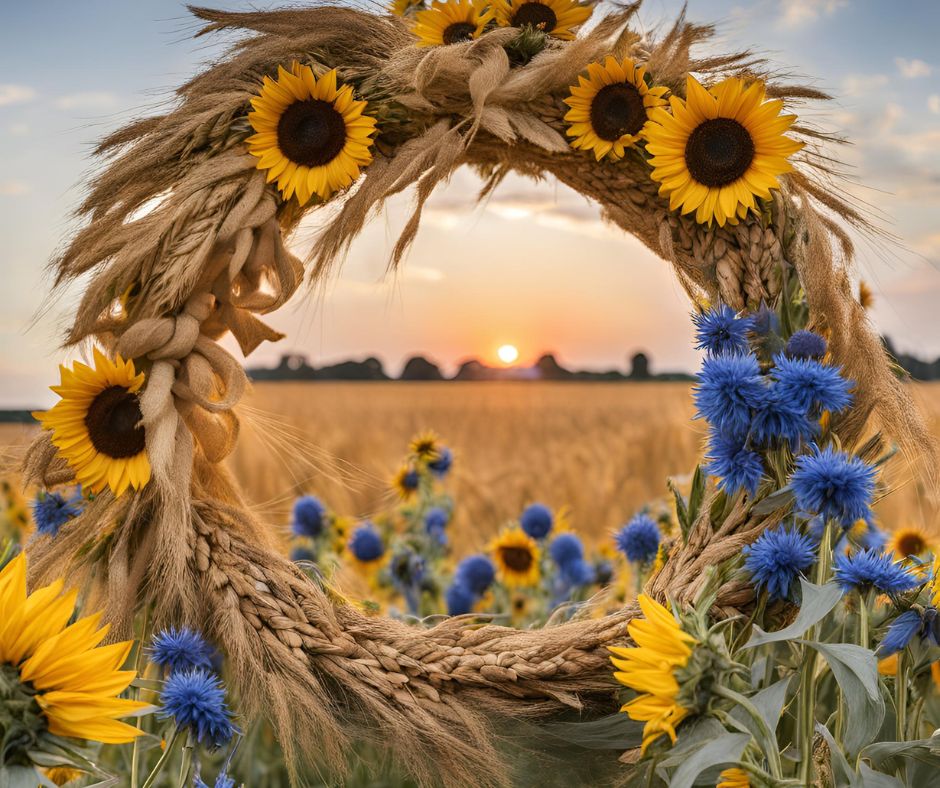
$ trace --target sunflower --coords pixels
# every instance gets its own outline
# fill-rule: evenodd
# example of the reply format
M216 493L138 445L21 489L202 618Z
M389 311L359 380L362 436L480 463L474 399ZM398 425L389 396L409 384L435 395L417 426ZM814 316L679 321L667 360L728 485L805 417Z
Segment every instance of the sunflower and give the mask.
M139 393L145 379L144 373L135 374L133 360L124 361L119 355L114 362L94 348L94 369L77 361L72 370L60 365L61 384L50 389L62 398L51 410L32 414L41 422L43 428L52 431L51 441L72 469L78 482L96 494L108 487L118 497L130 487L138 491L148 483L151 472L146 446Z
M570 143L575 149L592 150L598 161L608 155L614 160L622 159L626 148L635 145L646 132L649 113L655 108L665 106L664 95L668 89L660 86L652 87L647 86L645 69L628 57L618 62L613 56L608 56L603 63L592 63L587 68L588 77L579 76L579 85L570 87L570 95L564 102L571 108L564 117L569 123L568 136L576 138Z
M572 0L495 0L492 4L498 26L521 28L527 26L562 40L571 40L576 37L572 29L581 25L591 16L592 10L590 6L580 4Z
M422 47L436 46L467 42L479 37L493 17L493 12L487 6L486 0L448 0L444 2L434 0L430 9L418 12L412 31L418 38L417 46Z
M748 774L744 770L735 767L723 770L719 775L718 782L716 788L750 788L750 782Z
M858 295L859 303L863 309L870 310L874 303L874 296L871 288L865 280L860 280L858 287Z
M142 731L117 719L140 712L149 704L115 697L127 688L135 677L135 672L120 669L126 661L132 646L130 641L97 647L107 634L108 626L99 629L100 613L68 623L73 614L77 591L62 592L64 584L61 580L26 595L26 556L21 553L0 572L0 610L4 611L0 625L0 686L5 688L0 703L15 702L18 711L12 723L25 741L34 740L46 731L53 735L109 743L126 743L141 735ZM8 741L17 741L16 731L6 730Z
M266 170L268 183L275 180L283 197L288 200L295 195L302 206L314 195L325 201L336 191L352 184L360 176L360 170L372 161L372 136L377 120L364 114L368 102L354 99L351 85L338 86L336 70L332 69L318 79L311 68L294 62L289 72L279 65L277 81L266 76L259 96L250 101L254 110L247 117L255 133L246 140L249 152L258 158L257 169Z
M671 113L663 108L654 109L645 131L653 180L660 182L659 195L669 196L671 210L680 209L683 214L694 212L697 223L735 223L756 207L755 197L770 199L770 189L779 188L778 176L793 169L787 158L804 146L783 134L797 118L793 115L781 115L782 101L765 101L765 87L760 81L747 85L742 79L730 78L707 90L691 75L687 78L687 99L671 96Z
M392 0L388 7L389 12L393 15L400 17L405 17L410 15L417 11L422 10L425 6L424 0Z
M643 733L642 752L660 736L667 734L674 744L676 740L675 728L690 712L678 703L680 687L674 671L686 666L692 654L692 644L697 642L695 638L683 631L675 617L664 607L648 596L641 594L637 600L646 619L631 621L628 625L629 635L638 646L629 648L608 647L615 656L610 659L619 670L613 674L619 682L641 693L621 708L631 719L646 722Z
M888 545L887 549L893 552L900 558L904 559L919 556L927 552L931 546L926 534L916 527L899 528L894 532Z
M510 587L521 587L534 585L539 580L539 552L536 542L519 528L513 527L502 532L492 543L490 547L504 584Z
M416 456L419 460L426 462L432 462L440 456L440 438L432 431L426 431L416 436L411 442L409 447L412 454Z
M407 464L400 467L392 479L392 486L402 500L408 500L416 493L420 486L420 473L413 465Z

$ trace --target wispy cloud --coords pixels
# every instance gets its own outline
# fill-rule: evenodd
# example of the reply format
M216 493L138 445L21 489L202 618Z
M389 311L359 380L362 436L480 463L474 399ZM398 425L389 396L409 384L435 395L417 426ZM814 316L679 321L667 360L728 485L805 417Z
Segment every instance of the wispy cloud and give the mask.
M6 106L30 101L35 98L37 94L35 90L29 86L16 84L0 84L0 106Z
M831 16L838 10L848 4L848 0L784 0L781 4L781 12L779 21L782 26L788 28L797 28L816 21L821 17Z
M927 107L930 112L935 115L940 115L940 94L930 94L927 99Z
M8 133L12 136L22 137L28 135L30 131L30 128L28 124L21 122L17 122L9 125L7 128Z
M88 91L69 94L56 98L54 104L58 109L69 110L80 109L97 110L113 108L118 104L118 97L113 93L106 91Z
M885 87L889 81L887 74L878 74L849 74L844 77L842 83L842 95L852 97L870 96L876 88Z
M902 76L907 79L912 79L930 76L932 69L931 65L920 59L914 59L910 60L900 57L895 57L895 63Z
M30 191L29 185L25 182L14 180L7 180L5 181L0 181L0 196L16 196L25 194Z

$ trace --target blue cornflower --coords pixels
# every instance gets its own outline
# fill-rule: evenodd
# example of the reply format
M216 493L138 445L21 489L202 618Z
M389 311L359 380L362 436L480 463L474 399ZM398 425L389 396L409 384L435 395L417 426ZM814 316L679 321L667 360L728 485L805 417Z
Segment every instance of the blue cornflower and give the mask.
M443 477L448 473L452 466L453 462L453 452L447 447L441 447L436 457L427 464L430 471L439 477Z
M825 520L836 520L846 527L861 519L868 519L875 483L875 469L857 457L834 450L830 445L823 449L816 448L814 453L800 456L796 460L796 467L790 480L798 508L805 512L822 515Z
M779 330L779 318L775 311L763 302L760 307L751 317L752 323L752 332L760 336L766 336L775 333Z
M697 348L705 350L714 355L730 353L749 353L748 333L753 330L753 320L749 317L739 318L732 308L724 305L702 313L693 315L692 319L696 328Z
M294 535L304 537L317 537L323 532L324 524L325 507L317 497L310 495L306 495L297 499L293 507L291 528Z
M193 737L201 744L213 750L228 744L235 732L230 713L225 701L225 690L217 676L205 670L197 669L173 672L166 681L160 699L162 709L159 715L164 718L173 717L178 729L188 729Z
M83 500L78 493L68 499L59 492L39 491L32 502L31 506L36 529L39 533L53 537L57 536L60 528L69 521L80 514L83 508Z
M214 783L213 788L235 788L235 780L224 772L218 775ZM201 778L197 776L194 782L194 788L210 788Z
M563 569L569 564L578 561L582 561L584 557L584 553L583 546L579 538L574 533L563 533L556 537L552 542L549 549L550 556L559 567Z
M454 582L445 592L445 598L449 615L453 616L466 614L471 612L478 598L470 589L458 582Z
M443 531L446 527L449 521L450 517L449 513L441 507L431 507L425 514L424 520L425 530L429 534L435 531Z
M785 351L786 355L791 358L810 359L822 359L825 355L827 348L826 340L822 336L807 330L799 330L792 335L787 343Z
M550 532L553 526L554 520L552 512L548 507L540 503L533 503L524 510L520 517L520 524L523 531L529 536L534 539L540 540L545 538Z
M349 541L349 547L355 558L362 562L371 562L380 559L386 550L380 535L371 523L366 522L354 530Z
M760 401L752 413L751 438L760 445L766 445L776 442L785 442L795 449L801 440L811 437L816 430L816 425L807 418L805 409L785 396L779 384L773 384L765 387Z
M790 592L793 582L812 565L816 557L816 544L810 536L802 535L795 527L789 528L781 526L775 529L766 530L751 544L744 547L742 552L745 557L744 566L751 575L753 585L758 589L766 587L770 601L790 598Z
M607 559L600 559L595 562L594 569L596 581L600 586L607 586L612 582L614 575L614 567L612 562Z
M774 367L772 374L777 381L783 398L794 403L807 412L814 410L825 410L839 413L850 405L853 398L849 391L853 383L844 378L839 367L822 364L814 359L790 358L782 354L774 356Z
M482 595L493 584L495 577L495 567L491 559L481 554L467 557L460 562L456 568L454 581L456 585L461 585L476 595Z
M148 651L149 660L171 672L181 670L192 670L198 668L210 669L212 665L213 650L201 634L187 627L177 628L171 627L154 636Z
M928 639L936 646L939 634L937 628L940 623L936 608L929 607L922 613L915 609L905 611L893 621L877 649L877 653L879 657L889 656L904 649L919 634L923 639Z
M697 407L697 417L703 417L712 425L723 433L740 436L746 434L750 426L751 410L759 406L763 396L764 386L757 360L753 355L730 354L705 357L694 391L694 400Z
M845 593L855 590L863 592L873 587L885 594L894 595L910 590L920 584L920 580L901 563L894 563L893 554L879 553L872 550L861 550L855 553L837 555L834 565L834 577Z
M645 513L640 513L635 516L615 534L615 542L618 549L626 556L629 561L640 563L647 563L655 559L660 543L660 531L655 521Z
M705 470L709 474L719 478L719 488L731 495L735 495L743 489L753 496L763 476L764 468L760 455L746 447L743 441L734 436L729 436L712 431L708 445Z
M292 562L296 563L304 561L315 562L316 560L316 554L308 548L303 546L296 546L291 549L289 556Z
M596 579L594 568L590 563L582 559L576 559L560 566L560 571L563 578L566 583L574 587L590 585L594 583Z

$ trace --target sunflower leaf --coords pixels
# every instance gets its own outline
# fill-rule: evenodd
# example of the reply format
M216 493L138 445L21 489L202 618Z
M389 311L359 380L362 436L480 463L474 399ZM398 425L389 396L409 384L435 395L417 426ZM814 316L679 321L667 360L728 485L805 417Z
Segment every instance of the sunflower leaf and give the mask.
M775 731L783 710L792 676L789 676L758 692L749 698L750 702L757 710L771 733ZM758 739L759 733L756 729L755 723L744 709L739 706L730 711L730 717L746 726L749 731Z
M800 578L802 593L802 603L797 617L789 626L774 632L765 632L755 625L754 633L742 649L799 638L811 627L823 619L836 605L842 597L842 592L838 585L831 583L820 586Z
M853 644L835 643L831 644L812 641L800 641L815 650L825 658L842 692L846 705L847 718L844 747L849 754L855 754L874 739L880 730L885 714L885 703L881 691L877 668L877 659L872 651Z
M739 762L744 749L752 739L751 735L740 733L729 733L725 732L704 744L688 757L684 759L672 775L668 783L671 788L691 788L700 774L708 769L726 764L733 764Z

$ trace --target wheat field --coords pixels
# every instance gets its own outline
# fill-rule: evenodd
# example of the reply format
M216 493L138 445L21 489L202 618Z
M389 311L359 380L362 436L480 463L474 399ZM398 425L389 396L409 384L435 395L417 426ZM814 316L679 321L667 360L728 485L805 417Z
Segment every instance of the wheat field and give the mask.
M694 419L689 383L610 384L596 383L269 383L256 385L244 409L242 436L230 464L260 515L273 524L286 524L292 499L301 492L314 492L339 513L366 517L387 508L395 500L388 485L412 434L433 428L455 452L456 464L447 486L458 504L451 533L458 551L480 548L527 504L539 500L555 508L570 507L572 526L589 538L600 539L629 519L638 508L667 494L666 477L682 479L693 470L702 449L704 425ZM901 457L894 459L885 478L892 494L879 503L878 514L885 528L913 524L940 535L938 511ZM940 384L918 384L913 391L934 432L940 438Z
M292 500L301 493L314 493L340 514L366 518L389 508L396 501L388 483L415 432L433 428L453 450L457 461L445 485L456 501L455 519L450 531L457 553L482 548L500 528L533 501L570 509L570 525L590 540L601 540L647 503L666 500L666 478L672 476L681 481L690 473L701 453L705 425L694 419L689 383L606 384L602 383L317 383L256 383L241 409L242 425L238 446L228 463L258 515L273 528L286 532ZM880 522L886 529L914 524L940 537L940 509L900 456L894 458L884 478L891 492L876 507ZM940 439L940 384L916 384L912 390L935 435ZM13 464L36 427L2 425L0 439L9 464Z

